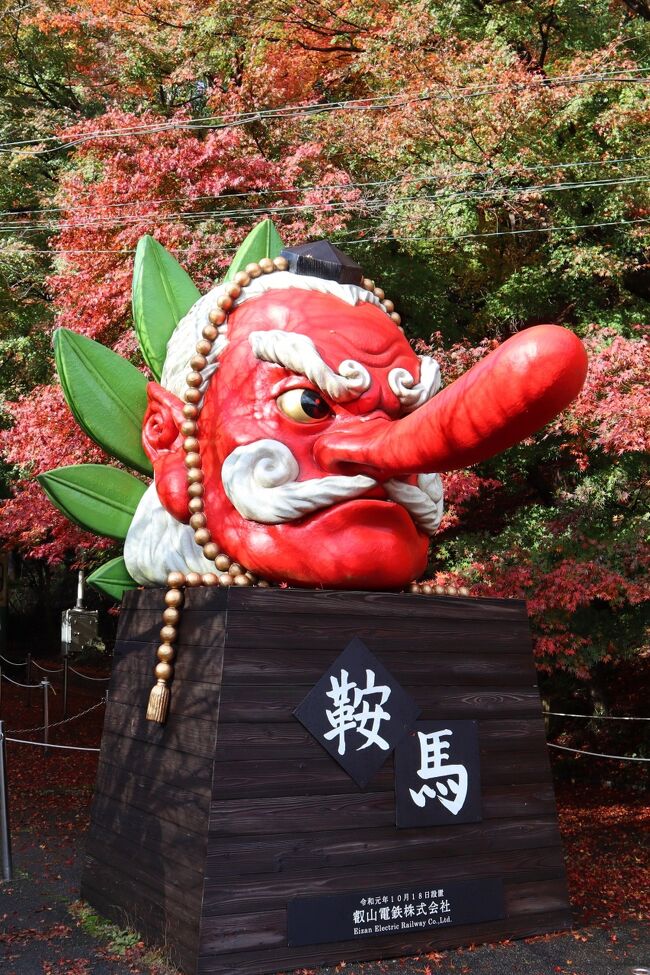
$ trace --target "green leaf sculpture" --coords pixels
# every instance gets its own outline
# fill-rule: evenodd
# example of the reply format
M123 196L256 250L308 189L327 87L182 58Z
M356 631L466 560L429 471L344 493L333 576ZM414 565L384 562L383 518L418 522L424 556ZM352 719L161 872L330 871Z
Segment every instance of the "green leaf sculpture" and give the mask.
M106 563L89 575L87 582L117 600L121 599L125 591L136 588L138 584L129 574L123 558L119 557Z
M247 263L258 262L263 258L271 258L278 257L284 245L271 219L265 219L255 226L247 236L240 246L229 268L224 280L231 281L237 272L244 270Z
M152 467L143 449L141 439L143 418L147 407L146 378L138 369L113 351L92 340L66 329L60 328L55 332L54 345L56 365L67 403L81 428L102 448L128 466L145 474L152 474Z
M114 467L97 464L83 464L59 468L38 475L38 480L53 504L71 520L86 530L119 540L124 540L138 504L146 490L146 484L124 471Z
M165 360L167 344L176 326L201 295L189 276L175 259L151 236L145 235L138 242L135 258L132 291L132 305L135 328L143 355L155 378L159 380Z

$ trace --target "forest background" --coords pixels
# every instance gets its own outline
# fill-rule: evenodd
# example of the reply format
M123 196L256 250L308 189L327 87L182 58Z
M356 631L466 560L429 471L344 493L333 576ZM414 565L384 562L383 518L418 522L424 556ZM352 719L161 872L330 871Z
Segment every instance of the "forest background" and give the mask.
M468 586L474 595L526 597L547 701L625 713L638 707L639 676L647 658L648 479L647 452L650 425L648 319L650 6L647 0L355 0L242 0L237 5L219 0L6 0L0 14L0 379L0 545L13 552L12 608L28 638L60 609L71 566L92 567L111 557L114 543L80 532L50 505L34 477L58 465L109 460L79 431L64 402L53 368L52 331L61 324L110 346L145 370L132 331L130 287L135 245L148 232L172 252L203 290L223 274L237 246L255 223L270 215L286 243L325 235L356 259L396 303L411 341L438 356L447 383L512 333L545 320L564 324L585 339L592 362L584 391L570 409L535 437L487 464L445 477L447 513L432 549L429 576L437 583Z

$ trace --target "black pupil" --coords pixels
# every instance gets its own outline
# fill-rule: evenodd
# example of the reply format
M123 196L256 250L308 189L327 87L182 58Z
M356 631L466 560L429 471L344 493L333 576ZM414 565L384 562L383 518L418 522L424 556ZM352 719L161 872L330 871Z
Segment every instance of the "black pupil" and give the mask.
M305 389L302 393L300 403L302 409L310 418L317 419L321 419L325 417L329 414L329 408L327 404L321 396L313 390Z

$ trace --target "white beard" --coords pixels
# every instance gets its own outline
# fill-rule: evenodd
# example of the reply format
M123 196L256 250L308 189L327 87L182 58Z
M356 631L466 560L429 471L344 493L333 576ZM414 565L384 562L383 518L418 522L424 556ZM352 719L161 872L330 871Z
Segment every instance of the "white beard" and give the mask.
M225 492L233 505L242 516L248 520L266 524L278 524L290 522L340 502L359 497L381 483L364 475L347 476L341 475L298 481L299 465L289 448L283 443L269 439L263 439L247 445L235 448L222 464L222 480ZM390 499L400 504L408 511L416 525L429 535L437 529L443 513L443 497L442 482L437 474L419 475L417 486L395 478L385 481L383 486Z
M195 542L193 529L175 518L163 507L153 482L142 497L128 531L124 547L124 558L127 569L136 582L148 586L165 584L170 571L188 572L193 571L203 574L215 571L215 565L204 557L201 549Z
M222 481L228 498L239 513L248 520L266 524L288 523L338 503L360 497L380 482L363 475L348 476L340 475L298 481L299 465L291 451L281 442L265 439L235 449L225 460L222 470ZM194 529L175 518L163 507L153 482L140 501L125 541L124 556L127 569L137 583L149 586L165 584L170 571L209 573L215 571L214 564L206 559L194 539ZM437 529L443 514L443 491L439 474L418 475L417 486L395 478L382 483L390 499L404 507L420 530L430 536ZM236 558L237 553L227 553Z

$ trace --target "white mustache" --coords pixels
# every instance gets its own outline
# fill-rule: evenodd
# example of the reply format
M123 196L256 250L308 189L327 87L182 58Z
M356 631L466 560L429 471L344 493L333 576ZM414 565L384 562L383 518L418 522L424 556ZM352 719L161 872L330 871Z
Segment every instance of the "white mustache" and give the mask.
M222 465L222 482L227 496L238 512L246 519L266 524L280 524L290 522L340 502L357 498L379 484L375 479L362 475L335 475L301 481L297 480L299 473L298 462L288 447L279 441L265 439L234 449ZM442 484L437 473L418 476L418 485L411 485L397 479L389 479L382 485L389 497L407 510L418 527L430 535L435 531L442 517Z

